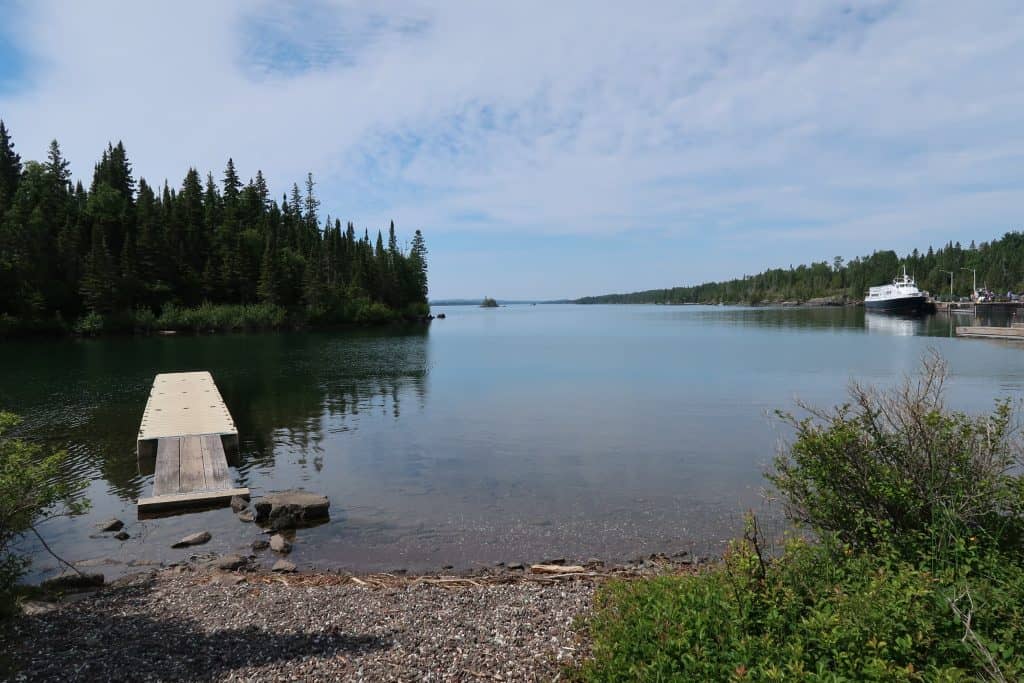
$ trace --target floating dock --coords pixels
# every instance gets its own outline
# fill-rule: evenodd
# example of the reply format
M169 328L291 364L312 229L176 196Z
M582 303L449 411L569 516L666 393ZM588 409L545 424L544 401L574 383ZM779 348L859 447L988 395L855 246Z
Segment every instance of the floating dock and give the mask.
M190 507L209 506L227 502L234 496L249 496L248 488L235 488L228 469L226 449L238 449L238 433L230 414L209 372L161 373L155 377L139 430L137 442L137 455L139 459L156 457L153 496L137 500L139 513Z
M955 328L956 336L995 339L1007 339L1024 341L1024 324L1020 323L1015 323L1008 327L976 326L959 326Z

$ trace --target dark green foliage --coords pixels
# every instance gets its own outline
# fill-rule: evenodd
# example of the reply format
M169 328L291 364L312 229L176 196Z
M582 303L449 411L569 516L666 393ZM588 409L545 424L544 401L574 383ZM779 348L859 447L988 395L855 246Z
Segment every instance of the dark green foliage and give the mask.
M887 554L855 554L845 546L790 541L783 556L763 566L750 539L734 543L722 564L694 575L610 584L598 593L596 615L589 624L594 657L574 674L581 681L972 681L991 676L989 660L964 632L972 633L993 657L1004 681L1024 676L1024 568L994 556L980 557L974 566L979 575L969 585L974 607L969 632L949 601L965 612L970 609L962 577L949 567L933 572Z
M59 515L78 514L85 510L88 504L80 495L87 484L82 480L67 476L64 464L67 454L63 451L47 455L39 445L7 436L7 432L18 423L17 417L0 411L0 615L10 610L15 581L19 578L27 565L26 559L12 552L10 544L23 534L35 529L36 525L48 518Z
M992 414L977 416L946 410L942 401L947 368L941 358L934 354L925 359L922 373L885 392L855 383L850 386L850 402L827 412L804 406L809 416L800 420L783 413L782 418L794 428L796 437L791 448L775 459L775 471L767 476L783 496L790 518L817 531L834 534L860 550L871 550L881 542L902 548L910 558L939 551L943 545L971 536L1000 549L1019 550L1024 514L1024 491L1019 474L1014 468L1020 457L1009 400L998 401Z
M949 298L950 292L950 277L947 271L953 272L953 294L958 297L970 295L973 286L972 273L963 269L976 269L979 288L985 286L997 294L1024 291L1024 232L1008 232L1002 238L965 249L957 241L934 250L931 246L923 255L916 249L901 259L894 251L878 251L868 256L853 259L844 264L841 257L796 267L770 269L756 275L725 281L621 294L613 294L581 298L578 303L740 303L749 304L774 303L829 297L854 301L862 299L869 287L888 283L902 271L901 266L905 265L909 274L915 276L919 287L937 297Z
M164 320L171 329L264 329L292 325L395 320L427 310L427 250L421 233L417 230L408 253L401 251L392 223L385 250L382 240L356 239L354 227L331 219L321 222L313 177L307 175L303 197L297 185L281 204L271 201L263 174L244 185L229 158L220 186L209 173L204 181L196 169L188 169L179 191L165 184L159 192L142 179L136 181L123 144L108 145L95 167L89 190L71 186L68 165L55 141L51 144L46 164L21 163L6 128L0 122L0 320L0 334L46 330L78 331L84 334L150 328L150 322Z
M498 307L498 303L495 299L485 296L481 304L481 307L486 308L494 308Z

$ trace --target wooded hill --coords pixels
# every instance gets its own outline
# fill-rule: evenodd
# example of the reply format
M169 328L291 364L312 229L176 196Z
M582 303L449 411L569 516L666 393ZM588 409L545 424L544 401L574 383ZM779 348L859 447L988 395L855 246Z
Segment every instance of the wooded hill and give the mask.
M755 275L720 282L581 298L576 303L736 303L751 304L802 301L823 297L844 297L848 300L862 300L868 287L888 283L906 266L907 273L916 277L918 286L936 296L948 296L950 291L950 270L953 274L954 296L968 296L971 292L973 275L968 269L976 269L978 288L984 286L999 294L1024 291L1024 234L1014 231L992 242L972 243L966 248L951 242L938 249L929 248L923 253L916 250L901 258L893 251L876 251L872 255L846 261L836 256L831 263L823 261L796 267L771 269Z
M44 162L22 162L7 128L0 121L0 330L71 329L76 323L91 328L151 326L163 318L173 325L185 309L228 314L236 319L229 327L246 326L246 315L273 327L287 322L309 324L379 320L427 313L427 251L421 231L417 230L408 249L400 247L392 222L386 238L379 230L373 242L368 231L357 237L353 224L321 216L312 175L307 176L304 194L296 184L279 202L273 200L261 171L244 185L230 158L219 183L209 173L204 180L195 168L188 169L180 188L150 186L142 177L136 182L123 144L109 145L96 165L89 188L72 182L68 163L55 140Z

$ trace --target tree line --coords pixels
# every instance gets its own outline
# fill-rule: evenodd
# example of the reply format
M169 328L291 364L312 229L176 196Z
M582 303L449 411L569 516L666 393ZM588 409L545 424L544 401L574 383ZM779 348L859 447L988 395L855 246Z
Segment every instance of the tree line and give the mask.
M868 256L854 258L847 262L842 257L795 267L770 269L758 274L719 282L581 298L576 303L736 303L753 304L804 301L815 298L830 297L852 301L862 300L869 287L888 283L906 267L908 273L916 278L918 286L937 297L949 297L952 278L953 296L970 296L976 275L978 289L984 287L999 294L1024 291L1024 233L1014 231L990 242L972 243L966 248L959 242L950 242L937 249L929 247L925 253L915 249L901 259L893 250L877 251Z
M371 321L427 314L427 250L421 230L416 230L408 249L399 245L393 221L386 233L357 235L354 224L322 216L312 174L307 175L303 192L296 183L280 202L273 200L261 170L244 184L230 158L219 181L190 167L180 187L150 185L143 177L136 180L123 143L108 144L95 167L88 190L80 181L73 183L69 165L56 141L51 142L45 162L22 161L7 127L0 120L0 330L71 329L84 321L102 328L129 327L145 321L181 319L180 311L262 311L264 319L304 324Z

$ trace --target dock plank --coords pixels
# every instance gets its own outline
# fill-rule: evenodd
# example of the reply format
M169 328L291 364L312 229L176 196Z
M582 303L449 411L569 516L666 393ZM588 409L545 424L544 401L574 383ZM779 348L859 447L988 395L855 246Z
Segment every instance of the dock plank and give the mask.
M220 437L216 435L206 435L201 438L204 456L204 462L208 467L208 484L210 488L231 487L231 480L224 448ZM209 482L213 482L212 486Z
M151 513L174 510L190 507L204 507L227 503L233 496L239 496L248 499L251 490L247 488L229 488L224 490L162 495L145 498L140 498L137 503L139 514Z
M153 491L155 497L177 492L179 488L179 461L180 438L165 438L158 441Z
M179 492L186 493L207 490L201 443L201 437L189 436L181 439L180 456L180 475Z

